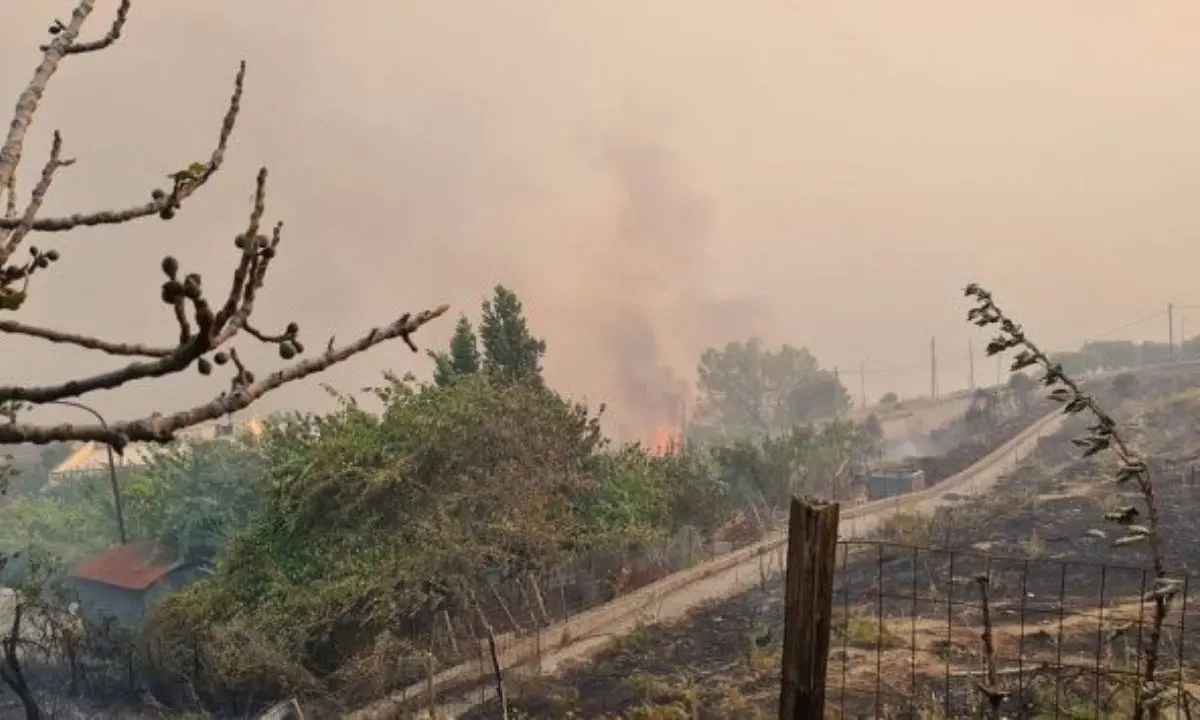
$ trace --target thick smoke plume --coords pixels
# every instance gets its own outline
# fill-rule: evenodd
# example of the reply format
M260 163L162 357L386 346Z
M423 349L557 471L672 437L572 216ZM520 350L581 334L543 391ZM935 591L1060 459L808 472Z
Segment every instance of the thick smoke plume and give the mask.
M619 439L650 441L663 425L678 433L686 410L693 404L696 362L704 348L746 338L762 331L767 311L749 298L724 298L715 290L708 250L718 229L715 203L689 184L684 166L674 154L661 145L622 135L605 141L599 155L599 187L591 202L556 228L569 261L543 259L547 268L561 269L565 275L554 280L531 273L525 279L537 328L545 328L550 347L547 372L562 388L585 389L592 404L607 403L607 429Z

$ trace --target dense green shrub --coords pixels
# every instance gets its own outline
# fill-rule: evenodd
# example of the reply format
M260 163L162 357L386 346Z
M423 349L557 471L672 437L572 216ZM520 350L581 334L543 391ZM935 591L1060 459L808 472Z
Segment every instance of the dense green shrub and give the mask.
M820 430L799 429L778 438L661 456L638 445L609 448L595 416L537 383L505 383L483 373L459 375L453 383L421 386L394 378L375 394L384 407L376 413L345 397L338 413L297 419L268 447L263 484L267 490L261 511L218 559L215 576L163 602L152 626L161 641L184 649L200 642L241 669L223 667L221 692L261 691L266 657L289 658L318 676L333 673L372 648L379 634L405 625L416 611L459 601L486 580L562 567L590 553L612 556L660 543L686 526L710 534L745 507L746 498L765 497L777 503L819 473L861 451L865 436L851 425L834 423ZM271 649L251 668L227 643L246 644Z

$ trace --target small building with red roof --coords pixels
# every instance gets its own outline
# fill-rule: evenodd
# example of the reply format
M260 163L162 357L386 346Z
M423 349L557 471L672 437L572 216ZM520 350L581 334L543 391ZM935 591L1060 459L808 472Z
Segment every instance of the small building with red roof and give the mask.
M110 618L125 626L137 625L144 618L154 603L165 594L189 585L197 577L198 571L169 549L148 541L133 541L123 545L118 545L83 559L77 563L70 575L82 613L93 619Z

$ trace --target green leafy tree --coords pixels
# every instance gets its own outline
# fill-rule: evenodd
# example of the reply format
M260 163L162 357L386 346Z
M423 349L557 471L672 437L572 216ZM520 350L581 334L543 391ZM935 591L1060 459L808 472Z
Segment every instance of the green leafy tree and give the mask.
M872 424L869 419L861 424L848 420L836 420L822 424L808 444L805 485L813 492L837 500L848 500L848 482L854 473L882 453L882 429L877 422Z
M269 489L261 514L220 554L212 581L165 601L163 621L170 632L193 632L200 624L228 621L234 616L286 648L304 648L304 667L336 668L385 629L399 627L415 608L428 607L431 586L454 589L458 597L487 577L555 566L587 539L576 501L595 485L585 468L601 440L597 418L545 388L525 383L498 383L479 373L460 377L448 387L417 387L397 378L377 395L387 403L381 414L372 413L347 398L332 416L296 419L290 431L293 441L271 452L264 482ZM208 527L194 528L178 517L174 523L204 538ZM652 494L634 494L638 502L657 503ZM352 628L345 626L347 608L355 608Z
M592 470L605 481L595 484L580 502L580 515L590 530L589 535L592 544L602 544L611 539L619 539L624 542L652 537L668 522L669 506L665 488L656 475L656 460L637 445L629 445L617 453L598 457L592 464Z
M782 509L795 493L808 493L837 498L845 494L845 483L854 469L854 463L863 461L873 452L874 442L866 428L849 421L833 421L816 428L809 426L794 426L784 433L765 436L757 441L743 438L711 449L722 480L745 506L762 506L768 513Z
M546 343L541 339L534 337L529 329L523 306L514 292L501 285L496 285L492 299L483 302L480 335L484 351L483 369L493 379L508 383L527 382L543 386L541 361L546 351Z
M248 436L239 439L195 441L155 450L146 465L127 480L123 489L123 498L128 523L134 537L151 540L176 550L189 559L210 561L235 533L248 527L264 502L266 489L262 479L265 458L255 439Z
M857 427L861 454L860 460L864 470L872 463L881 461L884 457L885 435L882 425L876 414L872 413Z
M12 498L0 508L0 553L20 552L35 546L51 553L68 562L104 548L115 537L115 524L111 493L106 476L95 475L84 477L34 496Z
M698 369L698 387L700 396L696 416L696 430L726 437L744 437L784 432L793 427L840 414L850 406L849 394L833 374L820 369L816 358L806 349L785 345L773 352L764 348L759 338L752 338L744 342L731 342L723 349L707 349L701 357Z
M817 370L811 374L790 391L787 397L786 414L784 422L788 424L801 424L838 416L851 409L853 402L851 397L845 388L833 374L827 371Z
M477 373L482 367L482 358L478 345L478 339L470 320L465 316L460 316L450 343L448 352L428 351L428 355L435 361L434 381L437 386L445 387L451 384L457 377Z
M809 428L800 428L780 436L767 436L757 442L744 438L713 448L713 455L718 467L721 479L740 500L743 505L760 508L768 514L780 509L793 494L800 490L804 477L804 450L811 434Z

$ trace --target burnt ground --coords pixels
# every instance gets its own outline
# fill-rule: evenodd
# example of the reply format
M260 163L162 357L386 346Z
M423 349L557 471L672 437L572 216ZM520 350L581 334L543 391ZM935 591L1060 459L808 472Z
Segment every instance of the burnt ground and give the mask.
M1033 402L1011 415L1004 417L990 432L970 437L941 454L924 457L909 458L902 464L924 471L927 486L935 485L967 469L1019 434L1054 408L1052 401Z
M1150 583L1147 544L1113 547L1123 529L1101 517L1113 505L1140 505L1136 492L1111 482L1112 458L1080 460L1071 441L1083 428L1074 420L1063 433L1046 439L1032 460L986 496L965 498L929 517L899 516L882 528L876 542L846 546L838 563L827 700L833 717L979 717L988 666L994 669L1004 717L1128 717L1142 660L1137 648L1148 639L1154 603L1139 600ZM553 677L509 677L508 692L513 718L763 718L777 715L783 608L781 584L777 575L757 590L704 608L677 625L648 627L618 640L590 663ZM1161 514L1166 564L1171 571L1191 575L1200 563L1200 488L1191 483L1190 464L1200 460L1200 391L1178 392L1180 380L1143 382L1144 398L1120 402L1118 417L1153 468ZM1164 694L1168 706L1200 690L1200 588L1187 579L1186 600L1172 602L1162 641L1161 679L1183 681ZM994 660L986 662L981 584L984 576ZM484 705L469 718L497 717L497 707Z

